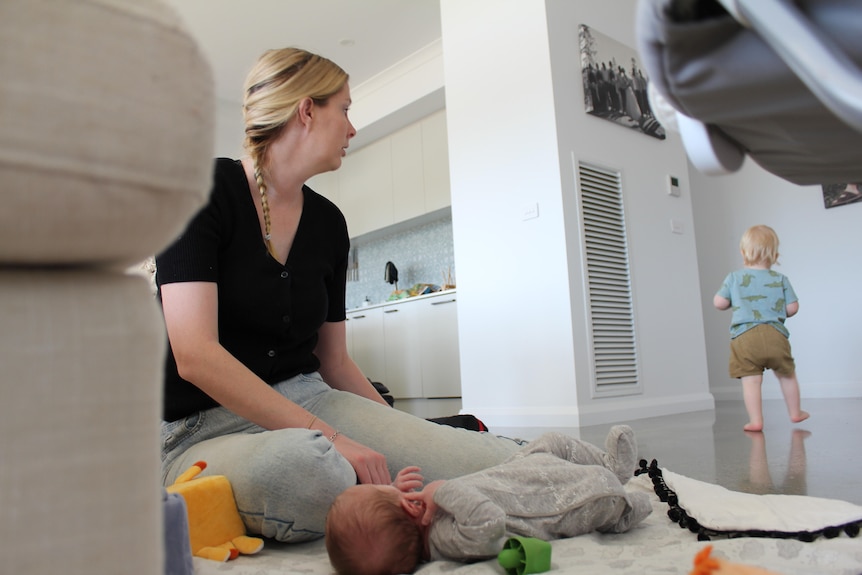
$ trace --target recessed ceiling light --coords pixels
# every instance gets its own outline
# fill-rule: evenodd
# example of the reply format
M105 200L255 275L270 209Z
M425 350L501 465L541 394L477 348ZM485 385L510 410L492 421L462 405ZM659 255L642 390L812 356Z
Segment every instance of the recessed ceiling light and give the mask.
M339 41L339 45L343 47L352 47L355 43L354 39L346 38Z

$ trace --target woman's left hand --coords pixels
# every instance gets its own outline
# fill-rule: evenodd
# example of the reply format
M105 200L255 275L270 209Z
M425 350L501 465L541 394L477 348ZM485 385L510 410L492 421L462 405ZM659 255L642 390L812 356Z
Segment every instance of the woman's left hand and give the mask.
M384 485L392 483L392 479L387 466L385 456L339 433L332 443L336 450L348 460L356 472L359 482L365 484L377 484Z

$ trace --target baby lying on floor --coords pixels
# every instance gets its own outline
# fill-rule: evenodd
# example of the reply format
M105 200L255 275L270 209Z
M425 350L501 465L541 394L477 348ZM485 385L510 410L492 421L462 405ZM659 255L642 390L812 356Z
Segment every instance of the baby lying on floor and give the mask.
M628 530L648 516L652 508L647 493L627 492L623 486L633 475L637 461L637 447L631 427L621 425L612 427L606 440L606 452L591 444L557 433L548 433L527 444L505 463L452 480L432 482L422 489L423 480L418 467L409 467L399 472L392 485L357 485L346 490L333 503L326 520L326 546L333 566L340 575L378 575L412 573L422 561L443 559L473 561L496 557L509 536L518 535L550 540L570 537L594 531L620 533Z

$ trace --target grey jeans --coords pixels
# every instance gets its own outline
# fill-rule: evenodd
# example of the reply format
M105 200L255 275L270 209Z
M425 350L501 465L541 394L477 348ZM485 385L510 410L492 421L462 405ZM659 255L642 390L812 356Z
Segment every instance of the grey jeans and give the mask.
M208 475L225 475L231 483L238 508L249 532L285 542L305 541L322 536L327 510L336 496L357 481L353 467L320 432L300 428L266 431L220 406L162 425L163 480L166 486L197 461L206 461ZM426 481L450 478L480 470L502 462L518 450L522 442L489 434L439 425L355 395L331 389L317 373L295 377L273 386L282 394L351 438L385 455L392 476L407 465L419 465Z

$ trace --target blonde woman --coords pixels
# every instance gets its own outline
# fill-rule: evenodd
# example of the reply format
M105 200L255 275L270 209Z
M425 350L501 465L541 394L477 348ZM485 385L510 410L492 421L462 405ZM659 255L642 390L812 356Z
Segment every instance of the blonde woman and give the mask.
M347 74L331 61L303 50L290 48L264 52L248 76L244 97L246 158L216 160L210 202L199 212L176 243L157 257L156 276L169 338L166 366L162 458L166 485L197 460L206 460L208 473L226 475L231 482L239 510L249 531L282 541L302 541L322 536L326 512L337 494L353 484L390 484L394 470L420 464L429 480L449 478L498 464L519 448L516 441L435 424L390 408L347 354L345 335L345 286L349 236L343 215L336 206L303 184L315 174L338 169L355 131L347 115L351 101Z

